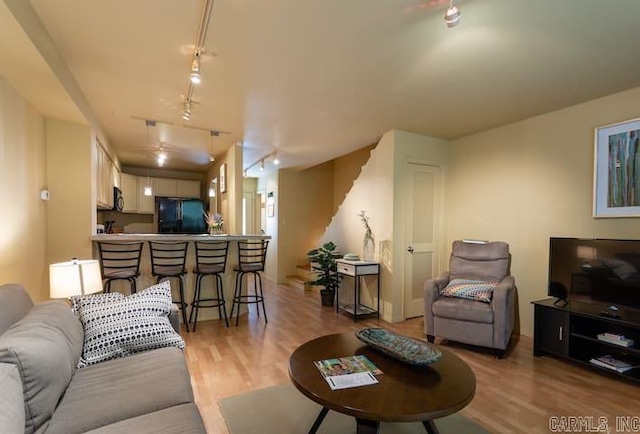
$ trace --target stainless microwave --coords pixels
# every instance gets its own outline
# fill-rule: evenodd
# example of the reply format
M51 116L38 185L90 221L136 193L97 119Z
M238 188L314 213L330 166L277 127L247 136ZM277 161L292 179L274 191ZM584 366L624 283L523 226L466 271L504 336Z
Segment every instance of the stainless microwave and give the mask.
M117 187L114 187L114 203L113 210L115 211L122 212L124 205L124 199L122 195L122 191Z

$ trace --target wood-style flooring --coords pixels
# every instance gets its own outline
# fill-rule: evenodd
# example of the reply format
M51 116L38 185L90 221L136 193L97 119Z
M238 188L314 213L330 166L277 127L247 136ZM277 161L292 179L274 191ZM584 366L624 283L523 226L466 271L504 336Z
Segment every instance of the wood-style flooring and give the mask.
M195 398L209 433L228 433L227 428L218 406L218 399L288 382L288 357L296 347L315 337L326 334L356 330L369 326L381 326L425 341L422 318L416 318L396 324L390 324L374 318L353 322L352 318L343 313L336 314L334 307L321 307L318 293L298 291L287 286L270 283L264 279L268 321L266 326L263 316L257 317L254 306L250 306L250 314L241 315L239 327L235 327L235 318L228 328L219 320L198 323L197 332L181 333L187 343L185 354L191 375ZM599 417L606 417L612 433L616 431L616 417L640 417L640 387L568 362L548 357L535 358L532 354L532 338L521 336L502 360L495 359L491 352L452 343L444 343L471 366L476 376L477 384L475 398L461 413L493 433L551 433L550 417L583 417L592 418L596 428ZM582 432L588 432L583 425Z

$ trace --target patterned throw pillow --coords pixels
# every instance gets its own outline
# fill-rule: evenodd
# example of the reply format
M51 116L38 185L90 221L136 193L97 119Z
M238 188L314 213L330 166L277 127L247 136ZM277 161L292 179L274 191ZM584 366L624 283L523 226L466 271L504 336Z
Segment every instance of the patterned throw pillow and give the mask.
M183 349L185 344L182 338L172 327L168 317L172 302L170 284L167 280L130 296L96 297L98 298L84 297L74 301L85 332L83 351L78 364L78 368L87 366L111 359L162 347L173 346Z
M462 298L490 303L494 289L498 286L499 282L495 281L484 281L464 279L452 279L444 289L440 291L440 296Z

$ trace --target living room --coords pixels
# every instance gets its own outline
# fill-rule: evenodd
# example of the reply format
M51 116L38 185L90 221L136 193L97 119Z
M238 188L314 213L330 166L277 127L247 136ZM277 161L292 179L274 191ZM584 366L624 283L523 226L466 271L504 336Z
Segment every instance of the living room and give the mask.
M558 415L599 416L601 411L610 417L627 415L639 406L631 385L561 362L543 361L541 367L531 353L533 326L533 309L530 302L547 297L547 283L549 238L554 236L633 239L637 238L638 218L593 218L594 153L595 129L639 117L637 103L640 97L640 88L617 89L613 83L609 94L564 108L450 140L445 176L443 257L447 258L452 240L469 238L507 241L513 258L511 273L516 279L519 295L520 341L517 350L501 362L485 354L461 351L473 362L473 368L484 375L486 388L491 376L509 377L517 364L527 365L530 376L513 391L505 379L491 393L478 391L478 397L493 400L487 407L500 406L499 396L520 404L519 410L540 416L530 403L534 400L520 389L530 388L540 394L549 389ZM51 221L47 216L47 204L39 199L38 193L47 183L46 160L55 157L47 154L47 125L59 125L73 129L76 124L43 116L3 77L0 86L0 101L3 136L0 146L3 157L0 163L1 195L7 205L0 226L0 282L21 282L35 300L48 300L48 280L49 252L64 244L66 237L72 237L74 228L62 221ZM411 336L424 338L419 321L414 319L403 325L392 325ZM567 387L573 396L584 395L578 402L563 401L567 396L558 390ZM602 406L597 401L612 397L615 389L622 390L621 396ZM513 411L508 415L513 418L507 426L517 431L517 412ZM286 372L279 366L278 383L286 382ZM222 333L218 323L201 329ZM262 330L263 325L252 315L252 326ZM362 235L358 233L351 242L359 248ZM232 336L226 338L239 348L243 345ZM197 382L203 372L191 372ZM495 419L501 416L500 410L493 409ZM547 427L535 426L539 432L546 432ZM339 323L333 331L351 324ZM571 379L570 385L564 382L563 375ZM313 333L320 333L326 329L319 327ZM315 315L310 306L305 312ZM195 342L199 337L188 336Z

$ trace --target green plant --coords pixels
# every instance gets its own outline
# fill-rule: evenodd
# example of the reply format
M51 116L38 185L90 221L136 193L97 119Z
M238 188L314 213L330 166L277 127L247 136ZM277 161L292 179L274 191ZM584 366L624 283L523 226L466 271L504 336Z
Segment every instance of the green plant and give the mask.
M336 260L342 257L342 255L336 252L337 246L332 242L327 242L318 248L310 250L307 254L313 270L319 276L316 280L309 282L310 284L323 286L328 290L333 291L337 288L339 281Z

